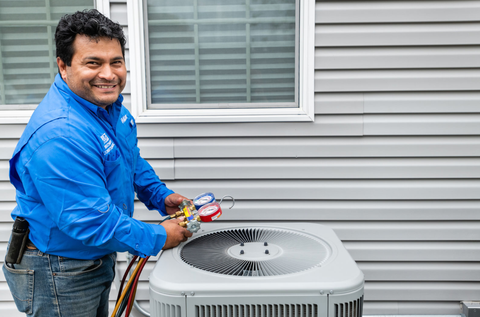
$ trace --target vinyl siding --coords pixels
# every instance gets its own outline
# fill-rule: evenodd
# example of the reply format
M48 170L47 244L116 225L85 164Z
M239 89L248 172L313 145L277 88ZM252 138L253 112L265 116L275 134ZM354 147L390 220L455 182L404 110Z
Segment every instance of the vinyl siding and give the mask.
M460 314L459 300L480 300L480 0L470 1L317 1L315 33L315 121L310 123L142 124L138 128L141 152L171 189L190 197L210 190L217 196L230 195L236 198L235 208L228 210L229 202L225 201L224 214L218 221L313 221L327 225L334 229L364 273L366 278L364 315ZM24 125L0 125L0 259L4 256L11 225L9 213L15 205L13 188L8 182L8 161ZM2 274L0 278L0 312L14 316L16 312ZM136 297L148 309L148 275L153 268L155 256L145 268ZM111 1L110 16L128 29L126 1ZM135 202L136 218L146 221L159 221L160 215ZM120 276L126 268L125 255L120 254L118 270ZM124 92L126 106L130 103L130 85Z

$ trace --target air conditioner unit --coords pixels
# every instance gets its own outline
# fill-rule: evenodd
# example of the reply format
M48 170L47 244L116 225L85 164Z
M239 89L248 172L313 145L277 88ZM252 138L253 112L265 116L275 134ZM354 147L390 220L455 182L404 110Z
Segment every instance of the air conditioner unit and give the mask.
M162 252L149 278L151 316L156 317L297 317L361 317L363 309L363 296L364 276L331 228L318 224L302 223L260 224L211 222L202 224L202 229L186 242L176 248Z

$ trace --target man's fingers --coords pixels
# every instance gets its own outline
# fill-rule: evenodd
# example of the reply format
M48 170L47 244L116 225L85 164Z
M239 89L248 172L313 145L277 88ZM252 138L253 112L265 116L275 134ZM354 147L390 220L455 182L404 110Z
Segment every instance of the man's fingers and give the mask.
M188 237L192 237L192 233L178 224L184 220L183 216L178 219L174 219L165 221L160 224L165 228L167 234L167 238L163 250L175 247L182 242L187 241Z

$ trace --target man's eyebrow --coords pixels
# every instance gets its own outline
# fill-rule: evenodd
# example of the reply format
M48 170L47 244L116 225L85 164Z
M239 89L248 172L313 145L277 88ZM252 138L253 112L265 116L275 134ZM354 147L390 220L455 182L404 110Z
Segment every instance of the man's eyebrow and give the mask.
M85 60L89 60L100 61L104 59L94 56L88 56L83 59ZM114 57L110 60L124 60L123 56L115 56L117 57Z
M101 58L93 56L88 56L83 59L85 60L91 60L100 61L101 59Z

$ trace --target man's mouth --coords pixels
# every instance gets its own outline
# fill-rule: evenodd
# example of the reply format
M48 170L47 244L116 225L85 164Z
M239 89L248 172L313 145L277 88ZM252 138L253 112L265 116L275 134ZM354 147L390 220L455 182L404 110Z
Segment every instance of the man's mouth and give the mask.
M107 89L116 87L116 85L93 85L98 88Z

